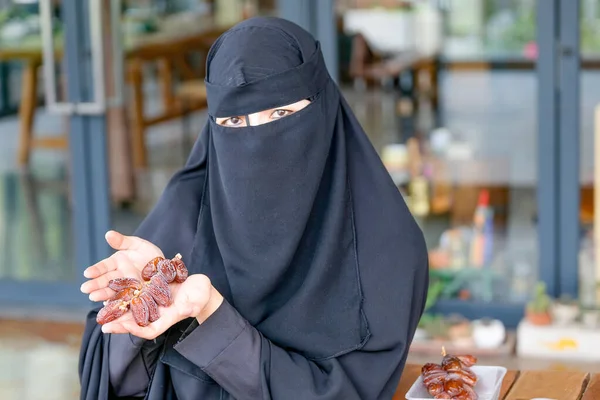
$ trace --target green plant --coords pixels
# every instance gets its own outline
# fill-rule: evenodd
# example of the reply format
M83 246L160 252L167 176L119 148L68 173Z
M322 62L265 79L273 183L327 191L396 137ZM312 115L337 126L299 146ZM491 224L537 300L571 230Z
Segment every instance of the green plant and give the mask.
M596 20L591 21L586 19L580 21L581 52L596 53L600 50L600 32L597 25Z
M424 329L436 317L428 311L436 304L446 285L442 280L432 280L429 285L428 290L426 301L424 308L423 314L417 327Z
M434 306L437 302L445 287L446 286L444 282L440 280L437 280L430 283L428 290L425 307L424 308L424 312L426 312Z
M501 36L500 43L503 49L506 50L521 51L523 47L526 43L536 41L536 29L535 10L531 9L517 15L515 21L509 28L505 30Z
M527 309L530 313L537 314L543 314L548 312L551 306L552 301L550 297L546 291L546 284L543 282L538 282L535 287L534 295L531 301L527 305Z
M434 315L429 318L422 328L427 332L427 335L431 338L437 339L442 338L447 338L450 326L442 315Z

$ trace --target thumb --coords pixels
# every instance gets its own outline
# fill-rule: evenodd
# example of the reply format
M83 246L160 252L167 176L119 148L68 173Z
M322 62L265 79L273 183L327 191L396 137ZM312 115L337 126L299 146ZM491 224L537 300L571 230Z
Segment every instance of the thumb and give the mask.
M139 247L142 243L142 239L135 237L130 236L126 236L116 231L112 230L106 233L105 238L107 242L113 249L118 250L134 250Z

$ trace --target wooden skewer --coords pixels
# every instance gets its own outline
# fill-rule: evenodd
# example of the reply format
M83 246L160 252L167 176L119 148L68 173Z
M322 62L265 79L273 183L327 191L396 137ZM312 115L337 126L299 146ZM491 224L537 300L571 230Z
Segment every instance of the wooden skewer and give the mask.
M444 358L447 354L444 346L442 346L442 355Z

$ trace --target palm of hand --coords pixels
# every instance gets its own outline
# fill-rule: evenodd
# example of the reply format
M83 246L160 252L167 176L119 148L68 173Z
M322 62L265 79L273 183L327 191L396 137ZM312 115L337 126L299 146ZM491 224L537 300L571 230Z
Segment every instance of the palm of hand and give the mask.
M141 272L145 265L151 260L156 257L163 256L162 251L156 246L151 243L140 238L124 236L114 231L109 231L105 237L110 246L118 251L109 257L86 269L84 276L91 279L82 285L81 292L88 293L91 301L106 301L115 295L115 292L108 288L108 284L110 280L123 277L129 277L141 280Z

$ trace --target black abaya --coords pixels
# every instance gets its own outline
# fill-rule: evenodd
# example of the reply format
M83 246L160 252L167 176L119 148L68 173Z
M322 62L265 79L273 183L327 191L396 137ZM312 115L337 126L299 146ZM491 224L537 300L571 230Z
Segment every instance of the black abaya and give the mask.
M181 252L191 272L206 274L225 299L223 305L200 326L193 319L181 322L155 341L145 341L125 335L102 335L91 311L87 322L80 367L83 399L101 400L118 396L145 396L149 399L289 399L316 400L391 399L403 368L409 347L424 306L428 281L427 253L422 234L381 161L326 70L318 43L306 32L290 22L275 18L253 18L238 25L219 38L208 54L206 79L210 118L193 149L185 168L174 176L154 209L135 234L159 246L168 257ZM214 118L246 115L303 100L312 100L303 110L267 124L237 128L219 126Z

